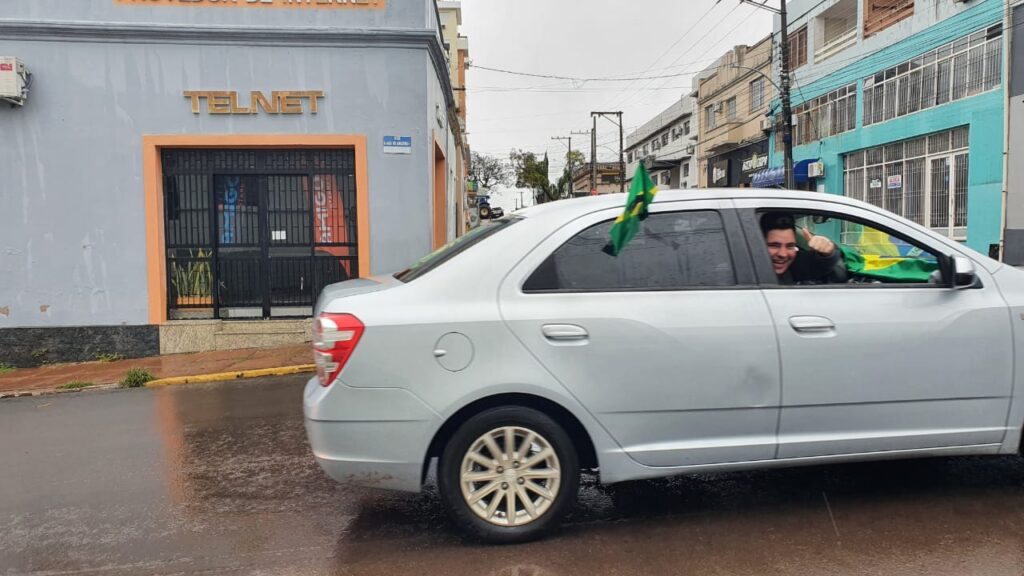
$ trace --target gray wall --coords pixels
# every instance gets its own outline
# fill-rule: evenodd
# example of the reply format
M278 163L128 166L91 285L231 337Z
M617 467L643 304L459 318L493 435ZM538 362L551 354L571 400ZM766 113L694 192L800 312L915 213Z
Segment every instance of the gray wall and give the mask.
M147 323L149 318L141 151L143 134L366 134L368 146L371 253L372 273L399 269L430 250L430 132L425 129L433 115L435 68L428 49L377 44L361 35L362 45L316 46L324 39L292 40L278 47L266 38L220 45L217 37L154 44L133 35L117 41L106 38L42 41L0 39L0 54L20 57L35 75L30 96L24 108L0 107L0 175L0 282L0 327ZM327 93L316 116L227 116L193 115L182 90L323 90ZM43 18L49 14L81 18L139 19L144 11L165 18L190 18L191 9L182 7L146 8L113 6L112 0L74 3L52 0L37 0L31 3L5 3L5 10L29 18ZM202 11L222 18L229 12L250 21L272 11L279 18L326 18L308 11L210 8ZM403 26L425 21L424 4L389 1L388 13ZM412 155L382 154L383 135L413 136L414 148ZM354 10L335 17L383 18Z
M321 8L317 9L281 7L268 8L209 6L209 0L202 1L199 5L168 0L139 0L137 4L118 4L113 0L0 0L3 9L1 19L49 21L150 24L258 26L320 26L352 29L381 28L434 29L433 3L420 0L385 0L385 9ZM284 0L274 0L276 4L284 4Z
M1007 197L1003 261L1013 265L1024 265L1024 34L1018 26L1024 25L1024 3L1012 8L1011 19L1011 49L1010 53L1009 134Z

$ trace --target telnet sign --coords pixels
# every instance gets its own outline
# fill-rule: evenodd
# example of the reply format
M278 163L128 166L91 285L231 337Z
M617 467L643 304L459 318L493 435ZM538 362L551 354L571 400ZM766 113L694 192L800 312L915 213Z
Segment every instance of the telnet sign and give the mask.
M322 8L326 9L335 8L366 8L377 9L385 7L386 0L114 0L115 4L132 5L165 5L207 7L243 7L266 8L309 8L313 9Z
M191 109L193 114L201 114L202 104L206 103L206 111L210 114L230 114L245 115L256 114L262 111L269 114L303 114L307 108L312 115L317 113L319 99L325 98L324 91L273 91L269 99L260 91L251 91L249 104L244 106L240 105L238 92L232 91L184 91L183 96L191 100Z

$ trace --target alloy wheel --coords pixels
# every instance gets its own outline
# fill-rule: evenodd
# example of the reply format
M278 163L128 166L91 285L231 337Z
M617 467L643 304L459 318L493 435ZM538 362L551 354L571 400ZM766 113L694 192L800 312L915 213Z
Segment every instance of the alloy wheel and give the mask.
M460 483L463 498L474 514L491 524L512 527L525 525L543 516L557 499L562 476L559 460L554 449L548 440L533 430L517 426L505 426L493 429L476 439L465 453L460 469Z

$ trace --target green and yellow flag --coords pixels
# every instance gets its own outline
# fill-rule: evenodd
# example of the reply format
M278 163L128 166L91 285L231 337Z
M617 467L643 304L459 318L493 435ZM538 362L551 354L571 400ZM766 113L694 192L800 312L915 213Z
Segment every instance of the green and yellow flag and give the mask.
M620 252L636 234L640 226L640 222L648 216L648 205L652 202L657 190L646 169L641 161L638 166L634 176L623 213L616 220L610 231L610 242L603 250L616 257Z

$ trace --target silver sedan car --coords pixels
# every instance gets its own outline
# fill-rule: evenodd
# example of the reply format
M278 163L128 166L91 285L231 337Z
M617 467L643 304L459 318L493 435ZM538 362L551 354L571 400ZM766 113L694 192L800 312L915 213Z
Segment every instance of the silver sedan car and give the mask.
M684 191L659 192L636 236L614 257L608 248L609 230L626 202L622 194L555 202L522 210L473 231L395 275L356 279L326 287L317 304L314 347L319 371L304 390L305 421L311 447L320 466L337 481L418 492L436 458L438 491L455 523L473 536L493 543L532 539L555 526L575 502L581 469L595 469L602 483L702 472L923 456L1018 453L1024 419L1024 371L1015 368L1024 348L1014 343L1024 325L1024 273L975 252L954 240L966 229L930 229L915 223L938 207L904 206L904 218L866 203L834 195L764 190Z

